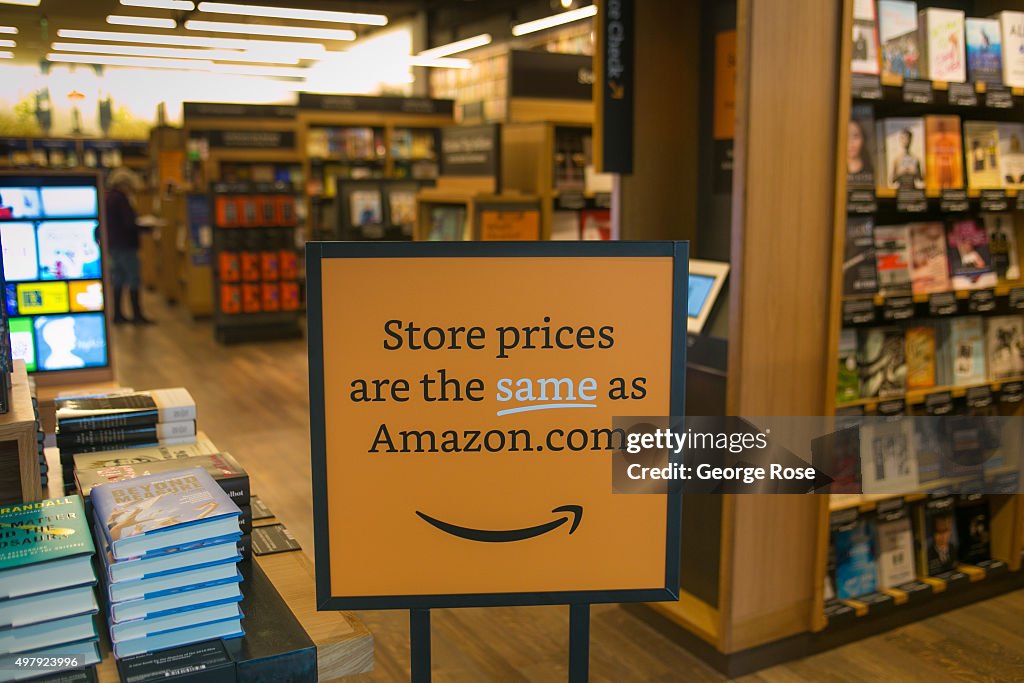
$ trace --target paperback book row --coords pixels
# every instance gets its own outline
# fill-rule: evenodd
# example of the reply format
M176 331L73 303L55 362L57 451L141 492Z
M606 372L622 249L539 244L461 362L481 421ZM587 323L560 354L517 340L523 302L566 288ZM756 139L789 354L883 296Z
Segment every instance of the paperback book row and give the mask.
M948 585L966 584L969 580L968 571L994 575L1007 571L1006 564L991 557L991 538L992 500L981 494L935 497L909 506L900 500L884 501L874 513L863 513L855 508L832 513L830 559L825 589L826 611L835 610L834 601L857 600L873 607L893 604L892 596L883 592L890 588L902 591L912 598L932 595L931 579L940 579Z
M965 189L978 190L1021 189L1024 185L1024 123L968 120L963 122L957 115L931 115L920 117L889 117L876 120L871 104L857 104L852 107L848 131L847 158L847 182L849 188L941 191Z
M886 77L954 82L978 82L1024 88L1024 11L1002 11L990 17L968 17L962 10L930 7L919 9L917 2L904 0L856 0L854 6L851 67L853 72Z
M851 216L847 218L843 268L843 292L848 296L876 294L924 294L993 288L1000 282L1017 282L1021 277L1017 232L1013 213L984 213L977 217L964 215L944 220L891 225L878 225L872 216Z
M836 401L839 405L869 398L902 398L908 391L941 387L971 387L995 381L1024 379L1024 315L1002 316L959 316L946 319L910 321L907 325L857 329L843 328L840 336Z
M292 194L283 192L237 193L215 193L213 201L217 227L222 228L275 227L293 227L297 225L296 197Z
M220 312L227 314L287 311L297 311L300 307L299 272L298 255L292 244L293 236L290 232L278 230L242 230L227 232L217 238L217 276L219 284Z

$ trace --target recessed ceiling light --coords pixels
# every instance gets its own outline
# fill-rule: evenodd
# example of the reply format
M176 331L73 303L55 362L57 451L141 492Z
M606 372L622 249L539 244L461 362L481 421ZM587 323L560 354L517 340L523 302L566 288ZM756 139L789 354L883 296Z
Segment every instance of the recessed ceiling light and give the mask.
M200 2L197 9L202 12L239 15L341 23L350 23L383 26L389 22L385 15L375 14L290 8L215 2Z
M166 18L142 17L119 15L108 15L106 19L107 23L117 25L123 25L158 28L165 28L174 29L177 25L175 19Z
M61 38L104 41L215 48L249 50L315 58L323 55L326 51L325 47L319 43L230 38L220 38L178 35L68 29L59 29L57 35Z
M590 5L540 19L515 25L512 28L512 35L519 36L588 18L596 15L597 11L596 5Z
M419 52L418 56L426 58L433 58L442 57L464 51L487 45L492 42L492 38L491 34L484 33L479 35L432 48Z
M285 55L276 56L259 52L159 47L111 44L54 42L50 48L56 51L118 55L183 59L198 59L266 64L280 64L293 65L298 64L298 57Z
M120 0L121 4L126 6L168 9L186 11L191 11L195 9L195 3L189 0Z
M236 33L260 35L347 41L355 40L356 36L355 32L348 29L328 29L259 24L189 20L184 23L187 30L227 33Z
M18 34L18 28L11 26L0 26L0 34Z

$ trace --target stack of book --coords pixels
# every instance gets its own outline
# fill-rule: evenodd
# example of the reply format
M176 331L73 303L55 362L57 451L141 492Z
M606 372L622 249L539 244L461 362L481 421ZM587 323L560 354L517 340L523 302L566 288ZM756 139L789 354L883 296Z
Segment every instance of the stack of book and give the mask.
M100 658L95 618L98 608L94 588L96 581L92 560L95 551L82 501L77 495L68 497L0 507L0 625L0 656L56 657L60 668L73 669L94 665ZM17 680L39 675L42 670L27 668L22 671L4 670L4 680Z
M100 396L68 398L56 400L57 440L65 485L65 493L70 493L74 486L73 459L75 454L159 445L166 446L196 442L196 406L192 397L185 388L169 388Z
M114 656L119 658L148 653L207 640L242 636L241 594L238 550L240 510L204 469L191 467L96 486L91 493L96 539L100 554L104 599Z

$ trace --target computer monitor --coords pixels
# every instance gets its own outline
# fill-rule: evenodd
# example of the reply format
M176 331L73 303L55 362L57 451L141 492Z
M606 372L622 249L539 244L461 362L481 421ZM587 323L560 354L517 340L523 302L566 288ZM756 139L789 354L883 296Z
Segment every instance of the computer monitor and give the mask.
M691 334L701 334L718 297L729 271L729 263L692 259L689 262L689 270L687 331Z

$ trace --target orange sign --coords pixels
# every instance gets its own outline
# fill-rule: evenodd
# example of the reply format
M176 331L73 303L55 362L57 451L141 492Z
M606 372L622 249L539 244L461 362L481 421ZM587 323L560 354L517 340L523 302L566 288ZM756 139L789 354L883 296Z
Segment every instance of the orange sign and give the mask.
M527 241L540 239L540 210L502 210L486 209L480 211L479 218L480 241Z
M713 137L717 140L733 139L735 127L736 54L736 31L728 31L716 34L715 39L714 119Z
M311 416L318 603L321 609L365 609L672 599L678 590L679 501L677 495L628 495L612 493L612 417L681 413L685 341L686 243L539 243L528 244L312 243L308 245Z

